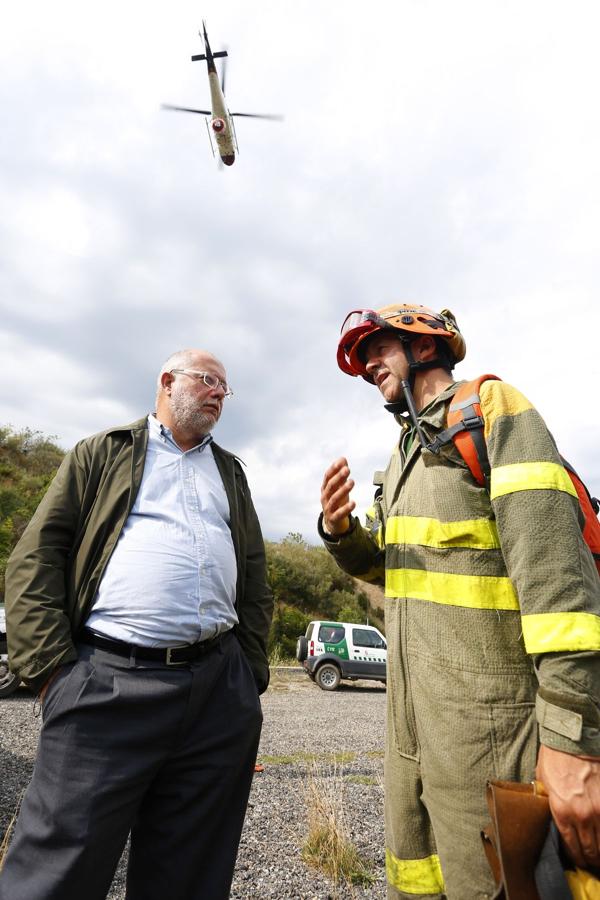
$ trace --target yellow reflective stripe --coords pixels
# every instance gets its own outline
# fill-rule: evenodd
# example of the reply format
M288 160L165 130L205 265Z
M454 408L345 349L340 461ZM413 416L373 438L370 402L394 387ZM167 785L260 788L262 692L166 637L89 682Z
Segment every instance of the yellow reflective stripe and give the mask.
M577 497L577 492L568 474L562 465L549 462L529 462L509 465L493 468L491 472L491 485L490 496L492 500L500 496L518 491L548 489L566 492Z
M482 384L480 391L481 408L484 419L484 432L486 441L488 440L493 427L497 419L510 416L514 417L533 408L532 404L516 388L503 382L488 380Z
M420 895L442 894L445 888L439 857L434 855L420 859L410 859L402 860L395 856L392 851L386 848L386 875L388 883L397 890L406 893Z
M479 549L495 549L500 547L496 523L484 518L471 520L444 522L431 518L416 516L390 516L386 524L386 544L411 544L437 548L456 547L463 547Z
M495 609L518 610L520 605L509 577L461 575L410 569L390 569L386 571L385 596L390 598L403 597L434 602L439 604L482 609Z
M375 506L371 506L366 513L366 527L379 549L384 549L385 544L383 536L383 526L380 518L378 518Z
M558 612L542 614L528 614L522 616L522 624L525 647L528 653L541 653L561 651L600 650L600 617L591 613L577 612Z
M598 897L598 878L590 872L575 867L574 871L564 869L564 874L568 884L573 900L593 900Z
M383 537L383 530L381 524L376 529L372 529L371 532L372 536L380 550L384 550L385 543Z

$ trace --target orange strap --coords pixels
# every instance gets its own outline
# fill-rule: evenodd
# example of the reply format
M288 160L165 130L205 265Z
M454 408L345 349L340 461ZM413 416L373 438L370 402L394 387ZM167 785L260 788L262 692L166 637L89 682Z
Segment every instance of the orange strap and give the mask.
M460 386L454 395L451 401L448 414L448 428L453 431L452 439L458 451L468 466L476 481L481 485L489 488L488 482L490 469L484 433L484 422L480 402L480 389L483 382L489 380L502 380L492 374L485 374ZM463 427L455 430L459 425Z

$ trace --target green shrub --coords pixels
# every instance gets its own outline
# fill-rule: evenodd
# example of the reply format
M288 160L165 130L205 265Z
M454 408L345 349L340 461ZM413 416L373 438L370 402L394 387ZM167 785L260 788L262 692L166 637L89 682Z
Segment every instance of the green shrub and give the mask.
M64 455L64 451L54 443L52 439L30 429L15 431L9 426L0 427L0 599L4 598L4 577L7 560L40 502Z
M269 651L273 652L276 647L283 656L294 655L298 636L304 634L309 620L321 619L366 623L367 619L381 629L383 624L380 617L370 607L367 594L359 589L355 580L339 569L331 555L322 547L309 545L299 533L291 533L279 543L266 542L267 574L275 599L274 616L269 638Z

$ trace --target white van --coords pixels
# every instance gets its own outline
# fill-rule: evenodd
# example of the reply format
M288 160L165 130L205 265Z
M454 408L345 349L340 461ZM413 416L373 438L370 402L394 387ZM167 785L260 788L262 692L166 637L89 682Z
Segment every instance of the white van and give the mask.
M321 689L331 691L336 690L342 678L351 680L364 679L386 682L386 665L387 647L385 638L378 629L372 626L350 623L323 621L319 620L310 622L304 635L297 638L296 657L310 677L315 681Z

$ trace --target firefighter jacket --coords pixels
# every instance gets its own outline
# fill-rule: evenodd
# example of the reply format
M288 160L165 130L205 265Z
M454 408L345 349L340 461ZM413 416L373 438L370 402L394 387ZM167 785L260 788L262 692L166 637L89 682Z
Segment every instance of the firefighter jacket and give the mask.
M366 581L385 585L386 628L398 629L398 635L387 636L398 652L388 657L388 686L398 699L411 697L410 661L412 652L448 662L448 670L479 672L491 690L496 673L514 673L515 686L523 675L536 685L535 709L541 743L570 753L600 756L600 578L582 534L583 519L573 485L562 466L553 440L541 416L524 396L505 382L487 381L481 386L481 403L491 470L491 492L477 484L452 442L435 454L422 448L411 425L398 416L403 432L385 473L376 476L377 493L364 528L353 516L349 532L336 540L319 529L326 547L346 573ZM446 427L448 405L458 386L455 382L419 413L419 421L430 442ZM409 715L396 734L397 749L411 756L413 750ZM464 709L468 711L470 697L464 696Z

